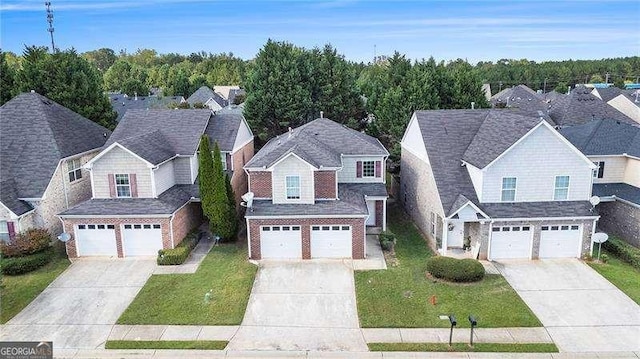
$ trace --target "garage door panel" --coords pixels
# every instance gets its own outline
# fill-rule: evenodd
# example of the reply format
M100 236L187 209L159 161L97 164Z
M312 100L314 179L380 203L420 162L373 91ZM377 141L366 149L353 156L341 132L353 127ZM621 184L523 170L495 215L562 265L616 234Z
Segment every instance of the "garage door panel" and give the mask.
M152 256L157 255L158 250L163 248L162 233L161 224L124 224L122 228L123 248L124 256Z
M261 258L264 259L298 259L302 258L302 247L301 226L261 226L260 238Z
M571 258L580 257L580 244L582 237L582 226L578 225L556 225L542 226L540 243L539 258Z
M310 242L311 246L311 258L352 258L352 226L334 225L329 226L311 226L311 238Z
M78 224L75 229L77 251L79 256L117 256L117 249L114 225L100 224Z
M489 256L491 260L502 259L526 259L530 258L533 229L531 226L493 226L492 231L490 254Z

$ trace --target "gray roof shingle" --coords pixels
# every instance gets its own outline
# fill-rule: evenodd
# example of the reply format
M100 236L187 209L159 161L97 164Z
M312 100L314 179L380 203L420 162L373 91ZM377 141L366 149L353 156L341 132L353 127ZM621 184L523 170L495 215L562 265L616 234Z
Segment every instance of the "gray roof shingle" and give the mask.
M605 184L593 184L593 195L601 197L607 197L614 196L631 202L640 205L640 188L624 183L609 183Z
M167 154L176 155L192 155L196 152L200 138L206 127L212 114L209 109L197 109L157 110L128 110L105 145L105 148L116 141L155 165L169 158ZM130 144L131 148L127 147L124 143Z
M596 120L585 124L561 129L560 132L564 136L575 146L587 156L606 155L619 155L626 154L640 158L640 127L612 120Z
M117 115L116 121L119 122L126 112L127 110L134 109L168 109L170 104L175 103L179 103L183 100L183 96L136 96L127 96L124 94L109 94L109 96L112 108L116 111Z
M549 114L556 124L563 127L583 124L593 120L606 119L611 119L632 124L637 124L634 120L628 117L597 97L591 93L592 89L587 88L583 86L578 86L568 95L560 98L551 104Z
M547 114L548 110L548 104L546 103L543 95L537 93L525 85L519 85L514 87L506 89L493 96L491 99L491 103L495 106L501 104L511 108L517 109L523 113L529 115L543 116Z
M244 118L242 113L242 109L228 107L216 112L209 122L205 132L209 137L211 142L218 142L221 151L232 151L234 146L238 131Z
M19 205L16 198L41 198L60 160L67 157L99 148L103 145L111 131L37 93L22 93L0 107L0 181L3 185L2 200L8 207L12 203L10 208L16 214L23 214L28 206Z
M598 93L604 102L607 102L623 93L622 92L622 90L616 87L609 87L607 88L600 88L596 89Z
M597 216L597 212L592 210L592 206L589 201L548 201L546 202L531 202L509 203L483 203L480 207L486 214L492 218L542 218L565 217L588 217Z
M196 90L186 101L192 106L197 103L204 104L210 99L212 99L222 107L228 106L228 102L221 96L213 91L213 90L206 86L202 86Z
M294 153L317 168L321 167L341 167L341 155L379 155L388 156L388 152L376 138L364 134L325 118L320 118L294 129L287 133L278 136L272 139L246 164L246 168L269 167L289 153Z

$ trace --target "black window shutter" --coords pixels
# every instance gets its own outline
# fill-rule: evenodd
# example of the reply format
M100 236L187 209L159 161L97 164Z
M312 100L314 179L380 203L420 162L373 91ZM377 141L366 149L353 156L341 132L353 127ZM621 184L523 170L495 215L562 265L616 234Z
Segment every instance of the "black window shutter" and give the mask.
M605 165L605 163L604 161L600 161L599 164L599 166L597 178L603 178L604 169Z

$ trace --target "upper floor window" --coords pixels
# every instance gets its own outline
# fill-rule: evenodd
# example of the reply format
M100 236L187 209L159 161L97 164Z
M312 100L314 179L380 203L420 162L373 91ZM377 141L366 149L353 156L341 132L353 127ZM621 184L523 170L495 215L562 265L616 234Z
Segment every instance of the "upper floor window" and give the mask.
M375 161L363 161L362 164L362 173L363 177L375 177Z
M594 162L595 165L599 167L595 169L593 171L593 177L596 178L603 178L605 162L604 161L600 161L598 162Z
M300 177L298 176L286 176L286 193L287 199L300 199Z
M0 241L8 242L10 239L10 235L7 221L0 221Z
M77 180L82 178L81 164L81 160L79 159L74 159L72 160L68 160L67 162L68 172L69 182L73 182Z
M131 186L130 181L129 174L115 174L115 179L116 191L117 197L131 197Z
M501 201L506 202L514 201L515 199L517 179L514 177L503 177L502 182Z
M568 197L568 192L569 188L570 178L569 176L556 176L555 179L554 200L566 200Z

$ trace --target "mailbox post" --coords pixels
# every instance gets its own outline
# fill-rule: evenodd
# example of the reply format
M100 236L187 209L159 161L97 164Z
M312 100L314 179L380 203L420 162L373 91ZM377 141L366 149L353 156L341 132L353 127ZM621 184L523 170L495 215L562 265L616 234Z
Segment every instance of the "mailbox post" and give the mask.
M469 315L468 319L470 323L471 327L470 336L470 346L473 347L473 339L474 327L477 326L477 321L475 317L471 315Z
M452 314L448 316L449 319L451 324L449 340L449 346L453 345L452 344L452 340L453 330L457 323L455 316Z

